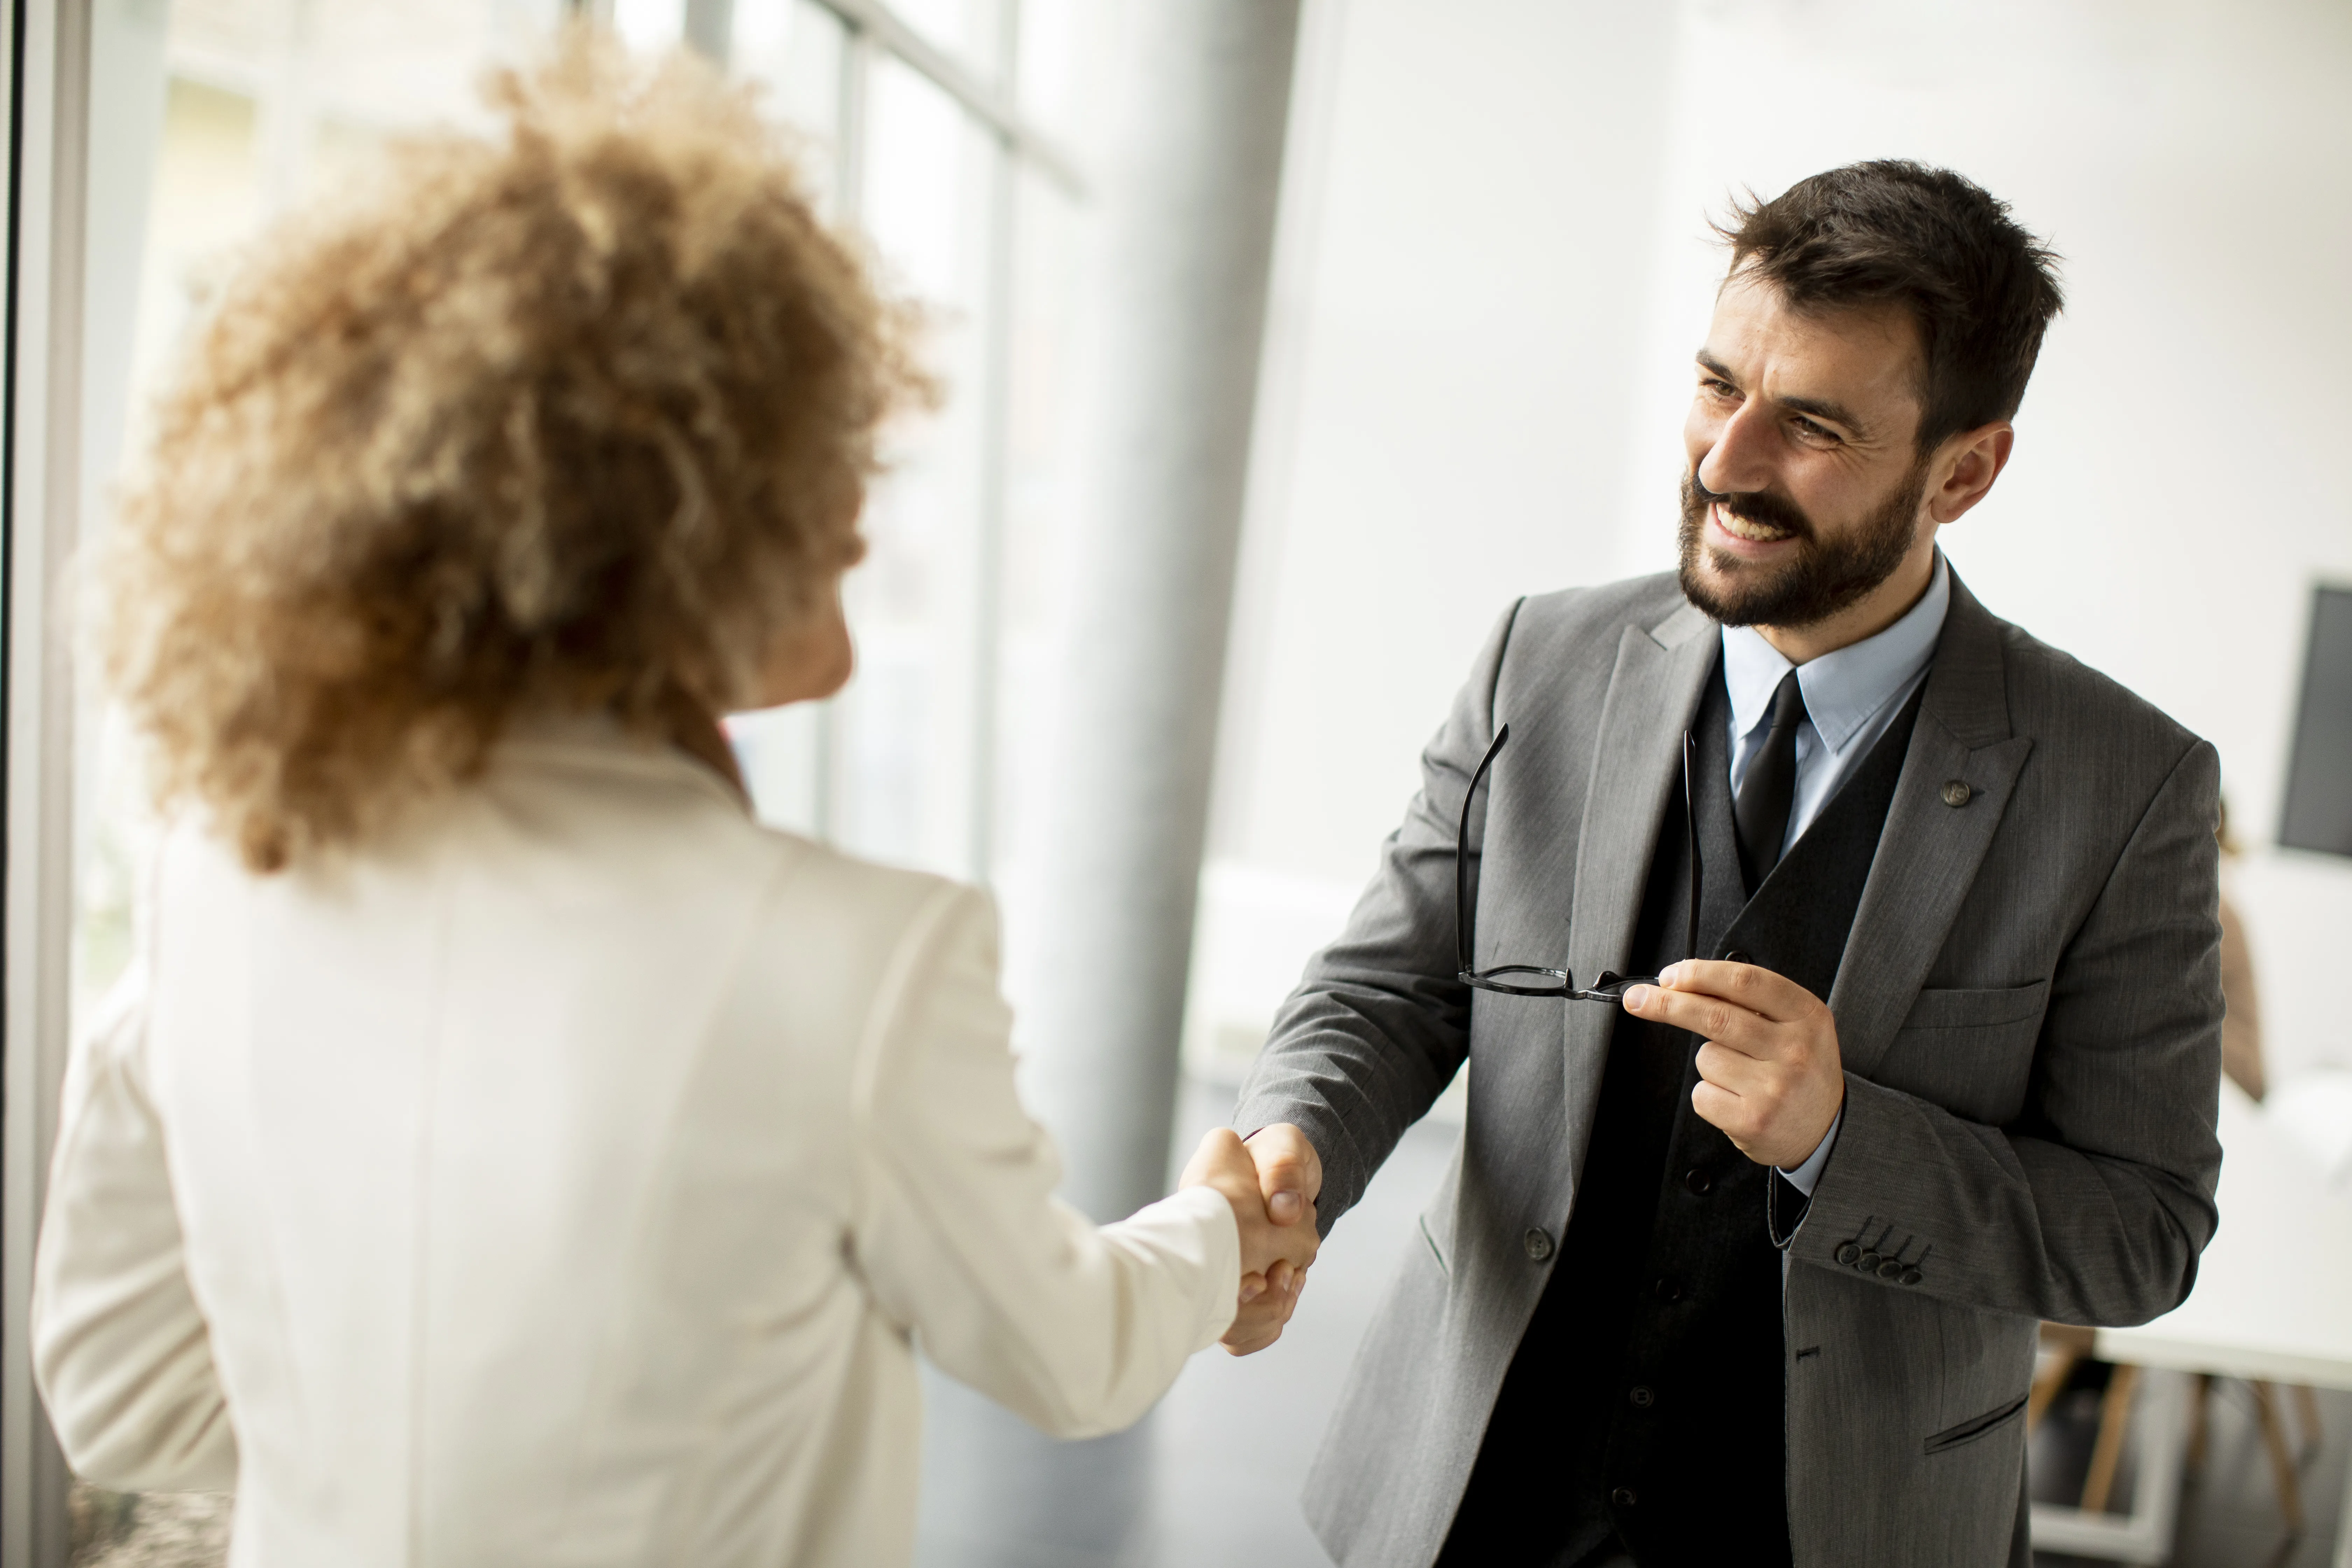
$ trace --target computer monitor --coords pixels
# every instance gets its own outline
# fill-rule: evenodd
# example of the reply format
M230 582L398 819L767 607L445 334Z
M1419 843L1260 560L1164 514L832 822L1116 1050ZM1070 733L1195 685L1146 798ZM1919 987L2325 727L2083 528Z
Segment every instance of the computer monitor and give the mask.
M2279 841L2283 847L2352 855L2352 589L2322 586L2315 590L2289 777Z

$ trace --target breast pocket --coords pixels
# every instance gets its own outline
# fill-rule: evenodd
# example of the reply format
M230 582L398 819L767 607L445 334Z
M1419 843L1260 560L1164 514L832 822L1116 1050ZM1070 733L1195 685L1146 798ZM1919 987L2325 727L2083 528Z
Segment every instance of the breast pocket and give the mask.
M2021 1107L2048 994L2047 980L2021 986L1986 989L1927 989L1920 992L1873 1078L1881 1084L1919 1096L1968 1120L1993 1125L2007 1124Z

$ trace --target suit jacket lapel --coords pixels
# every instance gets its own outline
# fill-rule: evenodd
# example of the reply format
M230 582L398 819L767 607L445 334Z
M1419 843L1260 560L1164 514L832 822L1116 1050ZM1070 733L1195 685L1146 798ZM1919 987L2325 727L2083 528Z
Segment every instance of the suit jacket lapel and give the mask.
M1866 1077L1874 1070L1914 1003L1994 837L2032 742L2011 733L2000 626L1953 574L1949 606L1899 780L1830 997L1844 1067ZM1964 799L1950 784L1966 785Z
M1669 794L1680 778L1681 740L1720 648L1713 620L1686 604L1653 627L1624 627L1599 722L1592 776L1580 828L1569 932L1568 963L1579 984L1589 984L1604 970L1627 966L1656 834ZM1590 1003L1568 1003L1566 1012L1568 1119L1579 1167L1618 1009Z

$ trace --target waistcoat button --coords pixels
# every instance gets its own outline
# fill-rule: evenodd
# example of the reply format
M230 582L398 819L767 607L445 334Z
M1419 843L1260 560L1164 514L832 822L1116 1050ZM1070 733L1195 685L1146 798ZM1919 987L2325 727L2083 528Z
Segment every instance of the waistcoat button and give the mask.
M1722 962L1739 964L1751 964L1753 961L1749 953L1743 950L1730 949L1725 951L1722 956Z
M1713 1183L1710 1175L1703 1170L1695 1168L1687 1173L1685 1179L1685 1185L1692 1194L1704 1196L1711 1193Z
M1635 1407L1649 1408L1654 1402L1654 1394L1649 1387L1637 1385L1630 1390L1629 1396L1630 1401Z
M1549 1258L1554 1251L1554 1241L1545 1230L1538 1227L1528 1229L1524 1236L1524 1249L1531 1260L1541 1262Z
M1948 806L1958 808L1967 805L1972 795L1971 787L1963 781L1955 779L1947 782L1941 788L1941 798Z
M1678 1282L1670 1278L1661 1278L1654 1283L1654 1293L1658 1300L1668 1303L1675 1302L1682 1299L1683 1291Z
M1633 1489L1629 1488L1621 1487L1613 1489L1611 1495L1611 1501L1620 1508L1632 1508L1637 1503L1637 1495Z

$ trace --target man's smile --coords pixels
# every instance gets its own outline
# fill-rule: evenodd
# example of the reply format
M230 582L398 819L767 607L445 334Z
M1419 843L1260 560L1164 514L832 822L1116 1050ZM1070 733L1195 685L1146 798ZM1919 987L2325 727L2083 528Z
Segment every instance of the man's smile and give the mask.
M1708 503L1707 512L1709 520L1714 528L1733 541L1752 545L1775 543L1795 538L1794 532L1785 528L1730 512L1720 500Z

